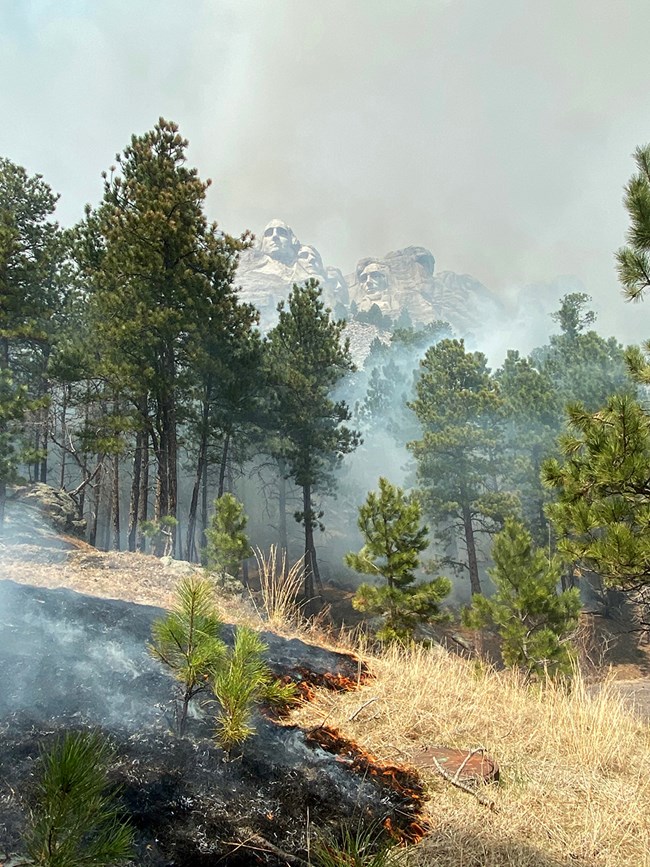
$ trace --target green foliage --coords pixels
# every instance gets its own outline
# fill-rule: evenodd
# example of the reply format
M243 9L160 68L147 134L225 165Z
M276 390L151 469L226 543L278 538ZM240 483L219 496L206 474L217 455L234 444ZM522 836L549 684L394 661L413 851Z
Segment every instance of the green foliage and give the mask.
M527 674L538 673L558 674L570 671L571 653L566 641L576 625L580 608L579 592L575 588L558 594L557 587L562 566L558 559L549 560L543 550L534 547L530 533L519 521L511 518L506 520L503 531L495 536L492 552L494 567L488 571L496 586L496 593L489 598L474 596L471 609L465 614L465 622L476 629L488 624L494 624L502 639L502 651L505 665L521 667Z
M173 533L174 529L178 524L178 520L170 515L165 515L156 521L152 520L141 521L140 530L143 537L149 540L156 549L162 545L162 557L170 556L173 546Z
M242 504L231 494L227 493L214 501L215 512L212 518L211 525L205 532L207 543L205 551L207 568L215 568L223 577L228 573L236 576L241 561L251 555L252 551L245 531L247 520Z
M189 703L196 694L207 687L209 679L226 658L226 647L220 636L222 624L213 602L213 587L209 581L191 578L182 580L177 588L175 608L163 619L157 620L152 626L152 643L149 647L150 653L170 668L181 687L181 709L177 716L179 734L184 734Z
M647 529L650 523L650 419L639 403L628 395L611 397L603 409L591 414L581 404L568 407L570 425L568 433L560 439L561 460L550 460L543 467L544 482L556 493L557 501L546 508L558 536L558 549L567 560L601 575L610 586L626 589L635 589L650 583L650 537Z
M252 722L255 705L264 702L279 706L285 706L293 702L296 694L293 684L282 684L275 680L263 657L266 646L257 632L245 627L240 627L236 630L234 646L215 673L212 688L221 709L216 718L216 738L223 749L228 753L255 732Z
M420 365L420 374L416 384L416 399L410 404L422 428L421 438L408 444L417 461L417 476L425 513L433 522L437 539L442 548L451 551L464 548L465 555L445 554L440 561L469 572L472 593L481 593L476 536L482 533L492 534L501 529L505 517L517 511L519 501L512 493L501 488L505 469L503 446L503 403L497 384L490 374L485 356L478 352L466 352L463 340L444 339L428 349Z
M562 297L559 310L551 314L551 318L559 324L562 331L568 338L573 339L589 325L595 322L597 316L593 310L585 310L586 305L592 301L591 297L585 293L570 293Z
M428 529L421 526L421 508L417 499L405 496L403 491L384 478L379 478L379 492L369 492L366 501L359 509L358 525L364 539L364 547L357 553L348 553L345 558L347 565L362 574L369 574L387 581L386 587L375 587L365 584L360 587L353 600L354 607L362 612L382 616L385 622L377 634L382 640L410 639L418 625L440 619L439 602L451 591L451 584L445 577L423 584L416 584L415 572L420 565L420 554L428 547Z
M560 401L548 373L537 369L530 359L522 358L517 351L511 350L495 375L504 404L503 431L503 446L507 459L505 473L508 483L518 494L521 502L522 514L533 535L534 540L539 544L546 540L548 530L544 507L550 496L541 483L540 472L543 460L553 454L562 416Z
M114 759L114 753L99 734L78 732L65 734L48 751L42 749L35 805L31 817L31 825L26 842L28 851L35 864L45 867L77 867L121 864L133 858L133 830L121 817L116 801L116 792L107 788L107 776Z
M331 491L334 486L333 470L340 464L344 456L354 450L361 441L359 433L344 424L352 417L345 400L333 400L332 392L344 376L355 369L350 355L349 340L342 338L346 323L342 320L334 321L321 299L322 291L317 281L308 279L303 286L294 285L287 302L278 304L279 320L268 336L266 347L266 372L272 404L268 409L269 423L275 432L269 449L274 457L282 460L288 474L303 492L303 508L295 513L295 519L305 527L305 594L308 608L314 598L314 579L319 580L313 532L316 527L323 529L321 514L314 509L312 499L314 491Z
M584 309L592 299L584 293L572 293L561 298L560 308L554 316L561 324L562 334L551 336L548 345L535 349L531 355L532 363L551 381L560 412L567 403L580 401L593 411L603 404L613 393L630 390L631 386L625 361L625 354L621 345L613 338L605 339L593 330L585 331L585 327L595 321L594 311Z
M89 285L89 310L94 340L98 351L97 374L135 408L140 428L146 431L157 461L157 514L175 516L177 505L177 429L188 411L188 399L196 393L196 364L205 364L207 329L214 325L215 337L227 334L237 310L237 298L233 283L239 251L247 244L247 236L237 241L219 230L205 217L204 206L209 182L201 181L195 168L186 167L187 141L180 134L177 125L161 118L155 128L141 136L133 136L129 145L116 158L117 165L104 175L104 197L97 211L89 212L79 233L84 243L79 243L80 270Z
M277 412L277 424L282 441L280 448L289 465L291 474L298 486L310 485L313 489L328 482L332 465L337 463L358 444L358 434L343 424L351 418L346 402L332 400L331 392L343 377L354 369L349 350L349 341L343 339L345 321L333 321L321 298L322 291L316 280L309 280L302 287L295 284L286 304L280 301L278 323L268 336L267 359Z
M630 225L627 235L628 245L620 249L616 255L619 278L627 300L640 300L650 285L650 144L637 148L634 154L637 170L625 187L624 203L630 216Z
M397 867L404 862L404 851L399 848L395 840L391 839L380 825L365 827L360 823L355 828L345 824L338 834L328 833L317 834L315 844L311 847L312 864L316 867Z

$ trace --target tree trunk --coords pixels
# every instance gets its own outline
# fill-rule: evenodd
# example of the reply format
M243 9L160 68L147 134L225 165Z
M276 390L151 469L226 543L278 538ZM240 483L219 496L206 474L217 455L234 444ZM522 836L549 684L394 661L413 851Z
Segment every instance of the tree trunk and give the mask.
M0 478L0 532L4 526L7 486L7 481L3 474ZM0 371L8 370L9 362L9 349L7 337L2 337L0 340ZM0 419L0 442L7 431L7 423L5 419Z
M467 552L471 591L472 595L477 594L481 595L482 591L478 569L474 529L473 527L470 507L465 491L461 491L461 498L462 516L465 538Z
M217 497L219 498L223 496L224 492L226 471L228 459L228 455L231 435L229 431L225 433L220 468L218 490Z
M168 415L169 421L168 450L168 513L172 518L177 519L178 505L178 448L176 414L175 396L173 392L170 398ZM177 557L177 532L177 528L175 524L170 528L172 536L170 556Z
M140 483L142 467L142 459L143 437L146 435L144 431L138 431L136 435L136 444L133 461L133 470L130 499L129 516L129 524L127 545L129 552L135 552L137 535L139 507L140 487Z
M208 462L206 458L203 469L201 485L201 531L199 551L199 560L200 558L200 552L206 545L207 541L206 536L206 532L208 524Z
M113 477L111 503L112 527L112 549L119 551L121 548L120 535L120 496L119 473L119 457L116 453L113 457Z
M91 520L89 534L89 542L93 547L97 547L98 516L100 504L104 473L102 468L99 474L98 480L95 484L91 516ZM102 459L100 455L97 455L98 463Z
M322 583L319 574L314 541L313 530L311 496L311 485L303 485L303 517L305 528L305 581L304 585L305 605L305 613L310 617L316 615L321 608L322 597L316 597L315 587L322 589Z
M186 556L190 562L198 560L195 535L199 496L201 487L201 483L207 458L208 419L209 411L209 403L207 395L203 403L201 433L196 474L190 504L186 542Z
M64 385L62 391L61 420L61 440L62 444L61 453L60 482L59 488L63 490L65 483L66 457L66 450L65 446L66 442L67 426L67 421L66 417L67 413L68 386Z
M142 524L148 519L149 477L149 431L145 428L143 435L141 454L140 489L138 500L138 506L136 542L137 551L145 552L146 541L141 531Z
M41 457L39 463L39 481L44 484L47 484L48 466L49 427L49 411L46 406L41 410L42 426L40 433L40 447ZM43 397L48 393L47 384L44 384Z

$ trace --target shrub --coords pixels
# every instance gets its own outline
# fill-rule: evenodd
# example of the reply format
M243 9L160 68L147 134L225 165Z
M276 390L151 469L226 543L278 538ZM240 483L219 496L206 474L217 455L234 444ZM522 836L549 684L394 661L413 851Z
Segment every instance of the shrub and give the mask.
M82 867L86 865L118 865L133 857L133 832L129 824L121 818L116 799L116 790L110 791L107 787L107 774L114 757L113 749L97 733L67 733L48 750L40 754L40 777L37 788L36 802L31 817L31 825L26 842L28 852L36 864L45 867Z

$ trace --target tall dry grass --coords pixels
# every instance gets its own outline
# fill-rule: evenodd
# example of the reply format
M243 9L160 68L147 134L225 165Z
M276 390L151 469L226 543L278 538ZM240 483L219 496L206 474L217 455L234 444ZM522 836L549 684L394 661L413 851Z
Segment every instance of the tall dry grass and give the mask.
M485 670L438 649L389 648L383 656L369 660L375 679L356 692L337 694L319 693L316 703L300 708L294 720L308 726L329 723L385 760L408 762L420 746L438 744L462 748L484 746L501 766L501 782L489 790L499 812L494 813L432 772L425 772L431 795L429 806L431 834L410 853L411 864L452 867L557 867L570 864L579 867L650 867L650 728L633 715L608 682L589 688L577 672L570 691L552 682L528 687L516 673ZM371 697L375 700L359 710Z
M275 545L271 545L266 555L260 548L254 549L258 568L262 604L266 619L270 625L276 628L297 627L303 619L297 599L304 581L304 556L289 566L286 549L281 550Z

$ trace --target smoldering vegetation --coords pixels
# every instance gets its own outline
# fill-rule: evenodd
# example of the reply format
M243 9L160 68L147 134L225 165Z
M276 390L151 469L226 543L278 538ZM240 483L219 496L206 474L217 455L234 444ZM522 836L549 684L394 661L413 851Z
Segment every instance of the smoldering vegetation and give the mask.
M34 770L39 751L54 741L58 732L91 728L104 733L118 752L111 780L121 783L120 805L136 829L137 863L150 865L179 864L251 863L250 844L265 855L265 863L286 863L271 851L264 853L264 841L290 852L302 852L306 845L306 808L313 822L325 827L355 817L364 822L389 822L408 836L410 824L416 821L423 794L415 776L395 768L390 776L350 746L292 726L281 726L260 714L256 720L256 734L246 742L241 757L228 763L214 741L209 703L196 701L185 740L170 733L174 681L146 651L153 621L164 614L161 609L83 595L67 590L48 590L2 581L0 585L0 666L3 672L0 706L1 845L20 851L26 816L34 791ZM360 671L356 658L263 632L267 645L267 661L278 676L290 677L305 683L355 683ZM223 637L232 644L232 629L225 627Z

